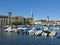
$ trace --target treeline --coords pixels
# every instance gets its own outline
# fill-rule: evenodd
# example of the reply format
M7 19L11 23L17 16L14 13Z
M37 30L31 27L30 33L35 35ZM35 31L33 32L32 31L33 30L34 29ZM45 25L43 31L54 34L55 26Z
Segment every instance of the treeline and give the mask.
M28 24L28 26L31 22L28 20L12 20L11 23L11 25L19 25Z

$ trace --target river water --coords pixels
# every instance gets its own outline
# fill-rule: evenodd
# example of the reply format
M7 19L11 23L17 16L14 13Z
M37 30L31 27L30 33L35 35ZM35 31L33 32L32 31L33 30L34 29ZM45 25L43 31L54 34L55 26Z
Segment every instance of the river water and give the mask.
M45 37L41 36L37 37L38 36L24 34L24 35L20 33L8 32L4 32L4 29L2 28L0 28L0 45L60 45L60 39L55 37L53 38L49 37Z

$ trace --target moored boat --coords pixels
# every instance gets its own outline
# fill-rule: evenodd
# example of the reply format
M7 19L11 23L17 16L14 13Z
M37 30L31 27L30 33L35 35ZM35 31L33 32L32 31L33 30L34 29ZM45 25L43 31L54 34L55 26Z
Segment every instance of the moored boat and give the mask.
M11 31L11 27L9 27L4 30L6 32L10 32Z
M27 34L30 29L31 28L28 28L24 29L21 31L24 35L25 32Z
M49 36L54 37L55 37L57 33L54 31L52 31L49 35Z
M43 36L47 36L47 33L43 32L42 35Z
M41 30L37 31L35 33L36 36L40 36L41 35L43 31Z
M28 31L29 34L33 32L35 29L36 28L32 28L32 29Z

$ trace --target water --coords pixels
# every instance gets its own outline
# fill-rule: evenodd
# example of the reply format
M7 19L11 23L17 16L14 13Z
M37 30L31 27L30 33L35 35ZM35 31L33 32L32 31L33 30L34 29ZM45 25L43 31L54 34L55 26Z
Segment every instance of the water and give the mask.
M20 33L16 34L18 33L11 32L13 33L9 32L4 32L3 30L5 29L1 28L0 29L0 45L60 45L60 39L59 39L55 37L53 38L49 37L45 37L41 36L37 37L38 36L24 34L24 35Z

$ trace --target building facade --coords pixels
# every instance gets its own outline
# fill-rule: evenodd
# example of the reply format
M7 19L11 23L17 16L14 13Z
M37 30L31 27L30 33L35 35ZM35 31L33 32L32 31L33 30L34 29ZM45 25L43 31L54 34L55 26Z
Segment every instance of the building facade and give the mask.
M60 21L51 21L41 20L37 20L39 21L35 21L34 23L40 25L49 25L47 26L51 25L55 25L53 26L58 25L60 25Z
M5 25L9 24L9 22L8 18L9 20L8 16L0 16L0 27L1 25Z
M8 16L4 16L0 15L0 26L5 25L11 24L10 23L12 15L11 11L10 13L9 11Z

